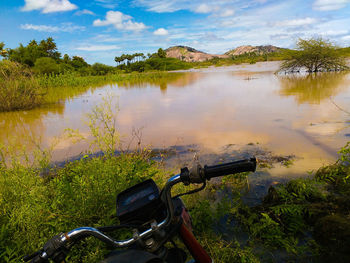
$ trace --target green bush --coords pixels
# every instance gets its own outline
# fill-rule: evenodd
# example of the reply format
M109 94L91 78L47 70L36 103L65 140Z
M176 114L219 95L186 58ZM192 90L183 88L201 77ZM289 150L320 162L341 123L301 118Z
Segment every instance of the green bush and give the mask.
M100 63L95 63L92 65L93 75L105 75L109 73L114 73L112 72L116 69L112 66L110 66Z
M42 96L44 92L36 78L33 75L30 69L25 66L15 62L5 60L0 62L0 111L9 111L26 109L30 109L39 105L42 104L43 100Z
M60 68L59 66L53 58L47 57L40 57L42 58L38 58L35 62L34 69L37 73L42 74L58 74L60 70Z

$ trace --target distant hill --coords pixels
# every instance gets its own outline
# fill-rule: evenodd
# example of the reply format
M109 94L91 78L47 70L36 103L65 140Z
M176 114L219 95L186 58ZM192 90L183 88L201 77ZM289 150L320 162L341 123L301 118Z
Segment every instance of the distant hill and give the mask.
M246 45L244 46L240 46L236 48L225 53L225 55L229 56L233 56L242 55L248 53L254 53L258 55L264 55L264 54L277 52L283 49L272 45L256 46Z
M190 62L200 62L212 59L217 57L218 58L226 58L229 56L225 55L220 55L210 54L196 50L196 49L186 46L174 46L165 50L167 55L165 56L179 59L183 61Z

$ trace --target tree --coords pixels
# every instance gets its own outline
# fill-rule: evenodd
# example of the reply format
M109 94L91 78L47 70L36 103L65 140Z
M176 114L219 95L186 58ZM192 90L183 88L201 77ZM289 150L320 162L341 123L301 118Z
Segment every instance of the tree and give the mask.
M57 48L56 44L53 39L54 38L50 37L45 40L42 40L39 45L39 47L46 55L47 56L57 60L58 59L62 56L61 55L58 51L57 53Z
M33 67L37 59L43 57L49 57L55 59L57 62L60 58L61 54L57 50L56 44L53 39L50 37L45 40L40 41L40 45L34 40L30 41L27 46L20 44L18 48L12 49L7 49L7 53L6 56L9 60L17 62L23 64L27 64L28 66Z
M166 58L166 52L161 48L159 48L157 53L159 58Z
M4 48L5 45L4 42L0 42L0 56L6 57L7 52Z
M63 62L67 64L70 63L71 59L68 54L64 54L63 58Z
M280 67L280 71L298 72L302 69L305 68L307 72L311 73L312 72L339 71L348 69L345 59L341 56L338 50L338 47L329 41L321 38L312 38L307 40L303 39L299 39L297 43L297 51L293 51L290 55L291 59L284 62Z
M88 67L89 65L82 57L78 56L73 56L71 62L70 60L70 65L71 65L75 68L77 69L80 68Z

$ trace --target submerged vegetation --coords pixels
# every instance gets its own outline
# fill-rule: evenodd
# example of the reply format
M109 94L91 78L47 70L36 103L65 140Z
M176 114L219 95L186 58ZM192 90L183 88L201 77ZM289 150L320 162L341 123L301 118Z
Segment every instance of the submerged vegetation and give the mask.
M118 74L96 75L81 76L78 72L74 72L63 74L45 74L35 75L32 69L27 66L11 61L5 60L0 62L0 111L9 111L29 109L42 105L50 103L56 103L65 98L75 96L85 91L90 88L108 84L121 84L130 82L139 83L145 82L152 83L157 83L168 77L178 77L174 74L163 72L149 72L141 74L127 74L120 72Z
M281 65L280 71L293 72L299 72L304 69L309 73L314 72L339 71L348 69L345 59L342 53L334 44L327 40L320 38L312 38L307 40L303 39L299 39L297 43L297 51L290 50L290 58Z

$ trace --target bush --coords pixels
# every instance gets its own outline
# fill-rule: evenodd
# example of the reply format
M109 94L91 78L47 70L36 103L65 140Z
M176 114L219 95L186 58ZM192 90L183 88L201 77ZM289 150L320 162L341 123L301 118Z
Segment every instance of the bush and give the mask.
M28 67L15 62L5 60L0 62L0 111L9 111L26 109L30 109L41 104L43 102L42 98L43 90L41 89L39 84Z
M43 74L58 74L60 70L59 66L54 59L53 59L49 57L41 57L43 58L38 58L35 62L34 70L38 73Z
M92 65L93 75L105 75L109 73L111 73L113 72L115 68L113 66L109 66L101 63L96 63Z

